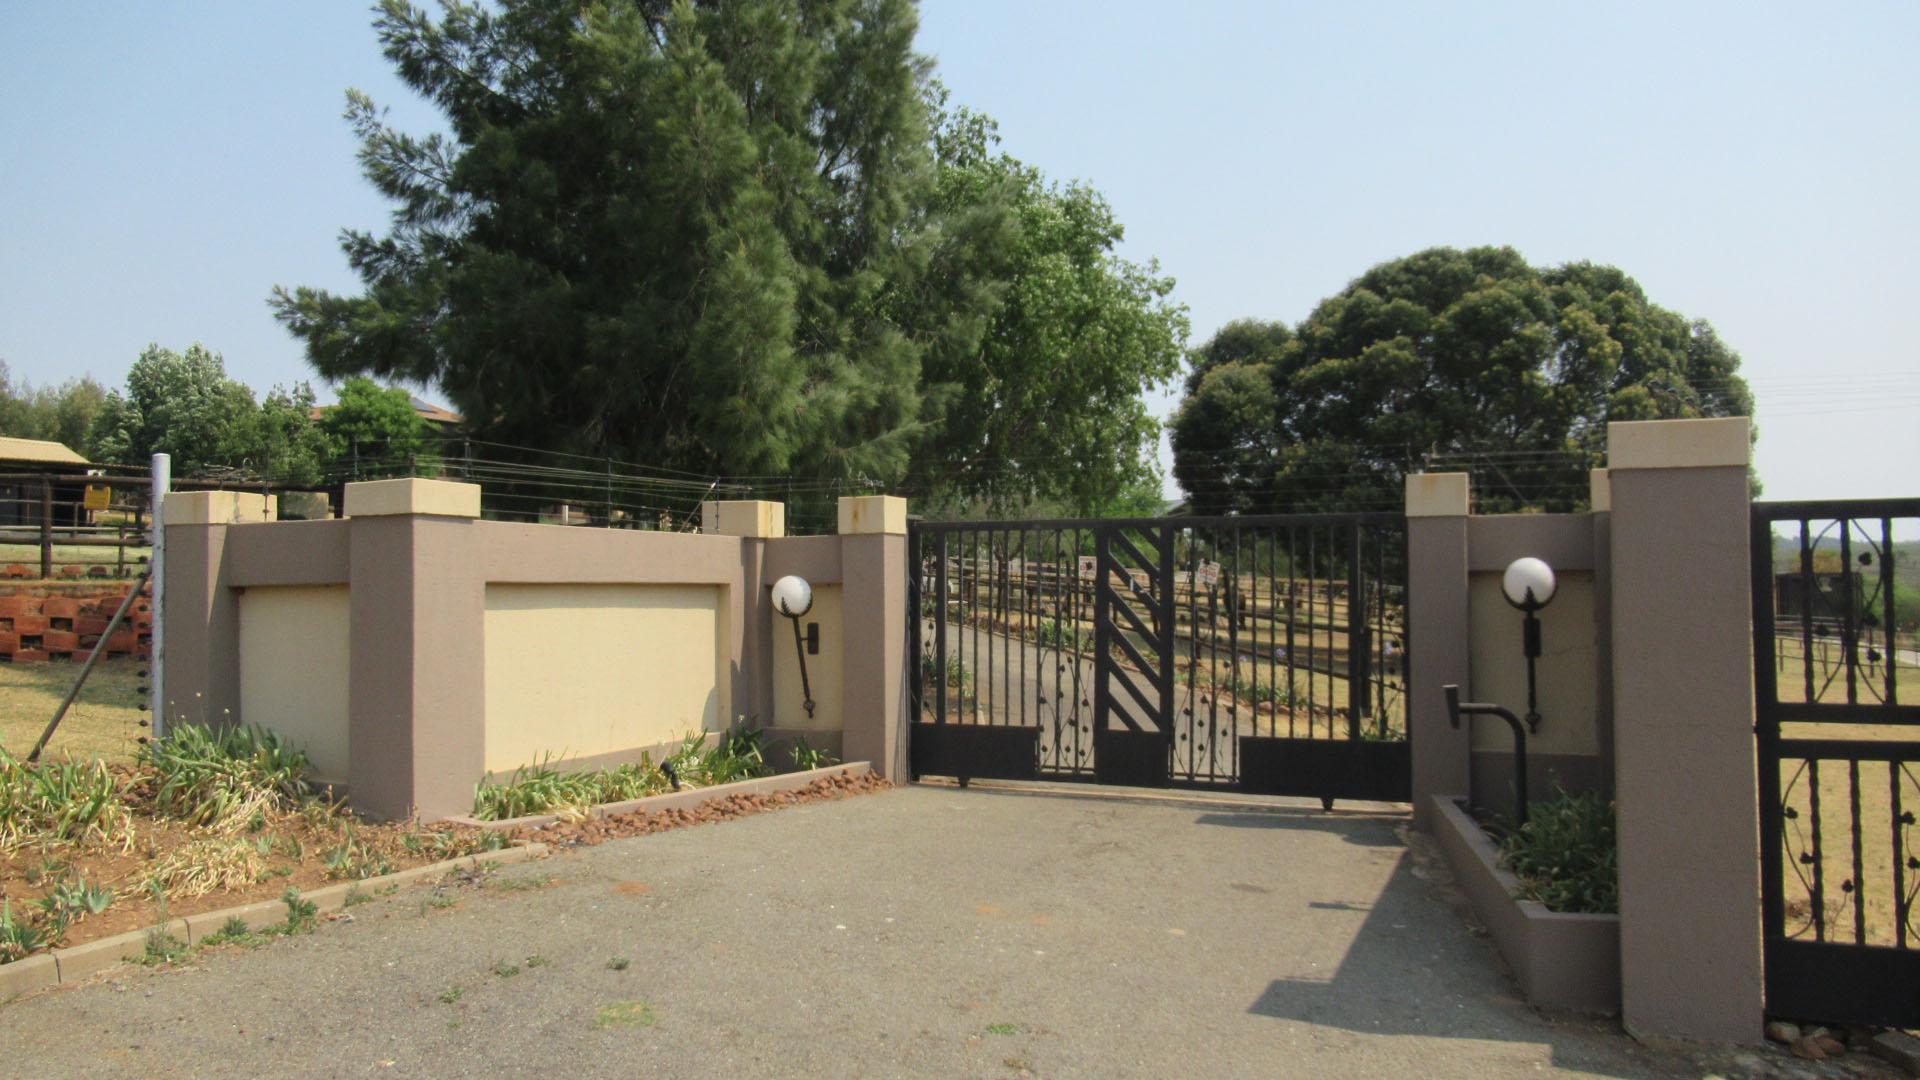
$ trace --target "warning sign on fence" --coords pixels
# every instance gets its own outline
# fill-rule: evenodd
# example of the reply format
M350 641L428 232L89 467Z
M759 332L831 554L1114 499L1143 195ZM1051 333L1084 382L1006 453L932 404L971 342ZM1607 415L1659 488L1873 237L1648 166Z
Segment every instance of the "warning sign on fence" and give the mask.
M1219 582L1221 567L1217 562L1208 561L1200 563L1197 573L1198 579L1209 588L1216 586Z
M1082 555L1078 557L1078 577L1083 580L1094 580L1097 574L1097 556Z

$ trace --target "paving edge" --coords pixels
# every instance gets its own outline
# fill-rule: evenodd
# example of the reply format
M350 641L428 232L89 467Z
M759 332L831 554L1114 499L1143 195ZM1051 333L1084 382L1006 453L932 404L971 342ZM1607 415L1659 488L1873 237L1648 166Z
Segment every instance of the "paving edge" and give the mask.
M595 805L589 809L594 817L603 818L641 812L655 812L692 807L734 795L759 795L779 793L803 788L818 780L839 776L862 776L872 771L869 762L844 763L817 769L779 774L701 788L693 788L630 800ZM443 823L495 831L522 828L537 829L560 820L560 815L550 813L493 821L484 821L470 817L458 816L443 819Z
M189 945L217 933L230 919L239 918L252 930L283 922L288 911L283 900L266 900L205 912L66 948L56 949L0 966L0 1000L78 980L117 965L144 950L149 933L159 928ZM323 913L342 909L349 895L409 883L463 869L512 864L544 856L549 849L545 844L531 843L494 851L482 852L366 879L332 885L301 896Z

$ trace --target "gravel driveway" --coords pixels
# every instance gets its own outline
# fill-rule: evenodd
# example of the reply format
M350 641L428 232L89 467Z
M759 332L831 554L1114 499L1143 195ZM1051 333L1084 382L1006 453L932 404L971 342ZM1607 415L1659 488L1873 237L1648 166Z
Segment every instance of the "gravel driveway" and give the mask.
M211 953L181 971L127 970L0 1007L0 1071L11 1075L390 1076L1313 1076L1664 1075L1688 1071L1685 1061L1653 1054L1603 1025L1549 1022L1522 1005L1486 943L1469 932L1401 842L1402 815L1227 800L1125 799L923 786L601 845L502 870L484 885L411 890L352 909L353 920L256 950Z

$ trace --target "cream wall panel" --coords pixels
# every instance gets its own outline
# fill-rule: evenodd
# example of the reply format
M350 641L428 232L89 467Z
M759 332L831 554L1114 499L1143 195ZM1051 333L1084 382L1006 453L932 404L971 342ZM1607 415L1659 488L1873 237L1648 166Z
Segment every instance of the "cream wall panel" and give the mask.
M345 586L269 586L246 588L239 597L240 720L271 729L306 752L317 778L345 783L349 773L349 682L350 618L349 589Z
M772 646L774 662L773 716L759 718L765 726L835 732L843 727L843 706L844 632L842 614L842 587L838 585L815 585L814 605L799 621L803 639L808 622L820 624L820 652L806 656L807 674L815 704L814 715L809 719L803 705L804 697L798 657L794 647L792 621L767 604L772 624Z
M550 757L556 761L625 751L676 740L691 732L723 730L729 721L728 628L722 588L713 585L491 584L486 587L485 640L485 768L502 773Z
M1538 614L1542 624L1542 657L1536 662L1537 696L1542 720L1539 732L1528 736L1530 754L1598 754L1597 705L1598 658L1592 573L1583 571L1559 572L1554 600ZM1469 595L1471 699L1503 705L1525 719L1527 698L1526 665L1523 649L1523 613L1504 601L1500 573L1484 572L1470 575ZM1513 740L1507 725L1496 716L1474 719L1474 748L1484 750L1511 751Z

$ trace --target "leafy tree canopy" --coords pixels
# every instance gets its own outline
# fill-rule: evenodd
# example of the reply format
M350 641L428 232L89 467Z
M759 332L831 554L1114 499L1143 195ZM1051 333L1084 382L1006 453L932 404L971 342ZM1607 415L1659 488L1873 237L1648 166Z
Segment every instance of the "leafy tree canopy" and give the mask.
M79 452L86 452L88 434L94 417L105 402L107 390L90 376L70 379L55 386L36 387L23 379L16 385L6 364L0 360L0 435L60 442Z
M894 317L924 277L939 232L911 213L931 177L928 118L921 91L926 62L911 50L917 20L910 0L760 0L696 5L650 0L571 5L514 0L488 6L449 2L438 20L397 0L384 0L375 27L401 78L443 110L450 134L416 138L391 129L365 95L349 94L365 175L397 205L387 236L348 232L342 244L366 291L350 298L308 288L275 291L273 307L328 378L364 373L442 387L478 435L504 443L585 451L669 466L743 474L795 471L847 477L900 475L921 425L917 381L922 356L972 324L906 325Z
M444 113L447 133L420 137L393 130L364 94L348 94L364 174L396 206L386 235L346 232L342 246L365 289L352 297L310 288L276 289L271 305L327 378L363 374L440 387L480 439L709 473L903 484L926 501L1052 497L1091 507L1141 483L1158 429L1138 401L1141 387L1175 375L1185 333L1184 312L1166 299L1172 281L1112 255L1122 231L1097 191L1048 183L1039 172L993 150L992 122L964 111L948 118L928 60L912 51L917 18L912 0L778 0L447 3L438 17L384 0L375 27L401 78Z
M1545 269L1530 266L1512 248L1436 249L1379 265L1321 304L1296 328L1250 321L1230 324L1192 355L1187 392L1172 421L1175 475L1200 513L1397 508L1406 472L1432 460L1473 469L1479 507L1486 512L1571 509L1585 500L1585 471L1601 463L1607 421L1751 415L1752 397L1738 371L1740 359L1706 324L1652 304L1636 282L1618 269L1583 262Z
M339 390L337 403L323 411L318 426L342 464L357 476L406 475L420 468L431 455L427 442L427 426L414 407L406 389L384 386L365 376L346 379Z
M153 344L143 351L128 372L125 394L110 392L91 424L88 444L94 461L143 465L158 451L171 454L175 472L187 476L212 466L231 465L244 456L256 406L250 389L228 377L221 357L197 343L180 354Z
M294 486L315 486L327 480L330 461L338 452L338 443L329 438L316 418L315 395L310 385L302 381L289 388L275 387L237 426L229 446L233 464L251 474Z
M1079 514L1137 510L1140 491L1151 490L1157 503L1160 479L1151 451L1160 432L1140 393L1177 374L1188 330L1185 308L1169 299L1174 283L1153 264L1137 265L1113 254L1124 233L1105 198L1086 184L1051 184L1039 170L995 149L999 140L993 120L963 108L944 118L935 142L938 171L934 211L978 230L970 252L976 281L994 282L985 333L972 351L929 354L925 374L930 410L938 418L928 451L919 457L910 489L955 501L975 501L998 511L1038 499Z

